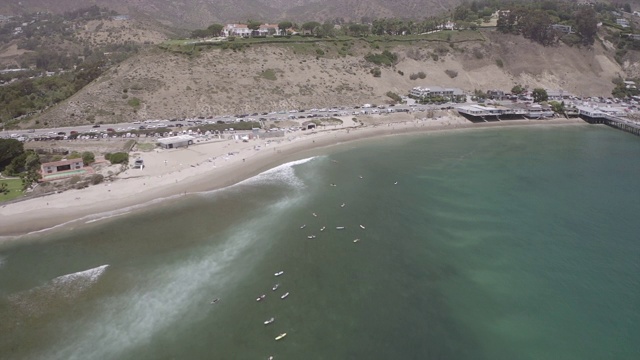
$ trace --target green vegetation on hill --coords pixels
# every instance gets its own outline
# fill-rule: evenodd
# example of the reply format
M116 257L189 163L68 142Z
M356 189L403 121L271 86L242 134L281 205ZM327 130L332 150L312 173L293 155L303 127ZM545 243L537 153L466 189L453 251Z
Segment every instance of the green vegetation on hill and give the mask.
M58 103L66 99L81 89L102 74L105 66L101 63L87 64L75 71L52 76L37 77L32 79L28 78L0 87L0 124L5 125L11 125L12 120L27 115L34 114Z

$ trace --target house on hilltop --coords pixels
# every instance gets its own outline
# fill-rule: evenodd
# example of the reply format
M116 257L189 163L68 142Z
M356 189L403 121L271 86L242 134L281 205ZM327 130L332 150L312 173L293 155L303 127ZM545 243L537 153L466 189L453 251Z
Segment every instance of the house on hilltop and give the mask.
M550 26L553 29L565 34L569 34L572 33L572 28L570 25L554 24Z
M233 36L245 37L256 36L264 36L268 35L279 34L280 30L277 24L264 24L260 25L259 29L253 31L249 29L247 24L226 24L222 31L224 37Z
M623 18L619 18L617 19L616 20L616 24L620 25L621 27L625 28L629 27L629 21Z

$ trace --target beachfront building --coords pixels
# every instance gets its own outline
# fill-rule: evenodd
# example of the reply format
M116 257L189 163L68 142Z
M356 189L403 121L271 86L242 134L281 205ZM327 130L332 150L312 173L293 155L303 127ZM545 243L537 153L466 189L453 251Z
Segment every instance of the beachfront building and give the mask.
M58 180L84 174L88 172L91 173L90 168L85 168L82 159L71 159L69 160L64 160L46 163L41 164L41 169L42 181Z
M573 97L575 97L575 95L571 93L565 91L561 89L555 90L549 89L545 89L545 92L546 90L548 96L548 100L554 100L559 101L572 98Z
M157 141L159 146L165 149L169 149L181 147L187 147L193 144L195 139L193 136L187 135L180 135L176 136L163 138L159 138Z
M467 98L466 97L461 89L455 88L444 88L437 86L432 86L430 87L415 87L410 91L409 96L415 99L426 101L441 99L458 102L463 101Z
M45 163L41 164L41 171L43 175L50 174L54 174L67 171L78 170L82 169L84 165L82 159L73 159L69 160L65 160L54 162Z

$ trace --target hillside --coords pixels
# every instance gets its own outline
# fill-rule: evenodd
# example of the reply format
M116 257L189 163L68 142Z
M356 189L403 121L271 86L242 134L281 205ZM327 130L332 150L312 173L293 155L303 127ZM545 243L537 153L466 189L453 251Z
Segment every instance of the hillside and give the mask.
M593 95L610 96L613 85L611 79L624 72L609 53L598 42L592 49L562 46L544 47L521 37L490 32L469 32L458 33L451 41L478 39L450 44L444 41L397 43L370 43L364 40L353 40L346 42L331 41L314 44L288 44L252 45L237 51L209 48L193 55L179 54L156 48L136 55L111 69L98 79L67 100L38 117L41 123L62 125L94 122L120 122L138 119L167 118L231 114L368 103L381 103L391 100L385 95L389 90L404 96L412 87L435 85L457 87L466 90L509 89L516 84L564 90L579 95ZM382 67L381 77L374 77L370 72L374 65L363 59L368 52L379 52L386 48L398 54L398 63L393 67ZM410 80L410 74L426 72L426 79ZM458 73L455 79L446 74L447 69ZM499 67L497 60L501 60L504 67Z
M283 19L290 19L295 21L318 20L341 18L348 20L360 20L364 15L371 18L396 17L423 18L427 16L438 15L444 10L452 9L460 0L297 0L293 1L277 0L185 0L181 1L161 0L94 0L90 2L83 0L20 0L0 3L0 15L12 15L39 11L62 12L82 8L93 4L111 9L123 14L149 16L177 27L197 28L216 22L226 22L245 21L249 18L265 21L275 21Z

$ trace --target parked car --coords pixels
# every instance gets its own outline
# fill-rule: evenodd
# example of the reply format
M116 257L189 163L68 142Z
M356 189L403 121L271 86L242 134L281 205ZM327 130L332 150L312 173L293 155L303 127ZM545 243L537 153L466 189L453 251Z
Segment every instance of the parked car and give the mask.
M100 124L95 124L91 127L95 128L99 128L100 126Z

